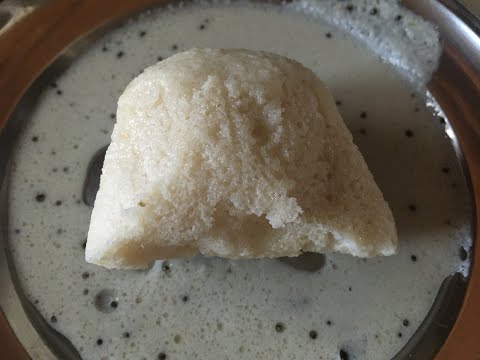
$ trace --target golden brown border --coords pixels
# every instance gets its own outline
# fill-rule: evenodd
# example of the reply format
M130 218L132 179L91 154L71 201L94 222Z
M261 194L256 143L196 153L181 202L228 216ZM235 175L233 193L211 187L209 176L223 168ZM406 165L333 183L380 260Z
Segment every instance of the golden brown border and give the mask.
M26 360L30 358L16 337L13 331L10 327L2 311L0 309L0 347L3 355L5 359Z
M34 80L55 58L62 50L76 39L107 22L151 6L165 4L168 0L91 0L75 1L53 0L28 15L5 33L0 40L0 87L2 94L0 98L0 130L2 129L17 103ZM432 93L441 105L454 128L470 172L470 177L476 210L480 208L480 82L477 74L472 74L468 66L457 65L464 63L447 48L439 69L430 85ZM463 306L456 322L447 340L435 360L468 360L480 359L480 247L476 246L472 254L473 259L472 272ZM2 356L8 359L29 359L27 354L13 334L3 314L0 311L0 332ZM480 214L476 213L475 229L480 229ZM475 235L475 244L480 243L480 235L478 230ZM458 84L458 73L466 77ZM451 95L470 93L470 98L462 96Z
M474 245L471 256L472 264L471 273L463 304L457 319L446 341L442 347L435 360L475 360L480 359L480 245L480 211L480 74L473 70L467 59L459 58L457 50L447 43L438 69L429 85L431 93L442 107L454 130L469 171L474 207L476 211L473 227L474 235Z

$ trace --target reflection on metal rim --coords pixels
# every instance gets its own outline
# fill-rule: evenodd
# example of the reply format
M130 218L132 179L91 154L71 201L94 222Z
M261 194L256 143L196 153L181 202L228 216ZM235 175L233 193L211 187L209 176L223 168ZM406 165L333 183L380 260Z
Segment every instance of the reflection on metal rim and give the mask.
M480 113L478 101L478 90L472 89L472 79L479 79L480 69L480 42L477 34L480 34L480 25L476 18L457 1L449 0L436 1L430 0L406 0L402 2L412 10L438 24L445 42L445 51L443 60L430 85L430 90L449 118L452 128L459 133L478 126L469 122L473 114ZM32 304L28 303L15 283L15 273L10 261L6 246L8 223L7 206L0 206L0 241L2 245L0 252L0 304L2 309L24 347L32 358L47 359L63 358L80 359L78 353L67 339L50 327L43 319ZM445 280L429 313L415 334L401 351L395 356L394 360L412 359L432 359L443 345L457 319L468 283L461 274L453 274ZM28 111L34 108L36 96L51 79L64 71L80 52L94 40L118 23L118 19L83 38L70 47L38 77L16 107L0 137L0 204L6 204L8 191L8 172L10 155L16 136L27 118ZM138 2L130 1L115 15L120 18L132 9L140 10L154 4L163 4L167 2L143 0ZM461 146L467 162L475 160L469 157L479 146L469 142L461 142ZM447 99L452 90L463 98L460 104ZM97 21L98 25L110 17L106 15L99 15ZM444 82L455 82L450 88ZM472 191L476 192L475 184L471 183ZM466 112L453 116L462 109ZM457 147L458 154L462 154L457 142Z
M437 342L443 343L436 357L438 359L465 359L476 358L480 353L480 345L474 334L478 334L478 320L480 316L480 308L478 304L480 296L480 290L477 285L480 278L480 274L477 269L480 261L480 250L477 243L480 237L479 231L480 217L478 210L480 203L480 180L478 176L480 165L480 124L478 117L480 110L480 64L478 60L480 56L480 21L458 1L450 0L435 1L431 0L422 1L404 0L403 4L418 14L437 25L443 40L443 54L438 68L428 85L429 90L436 101L441 107L442 112L448 117L450 127L456 135L454 142L465 172L473 195L474 207L473 232L474 236L473 263L462 306L453 314L457 319L449 334L444 334L441 338L442 331L437 329L439 336Z
M403 348L394 356L393 360L420 359L433 359L443 344L455 322L463 301L463 297L466 289L467 281L461 274L457 273L448 277L443 281L435 300L428 314L414 334Z

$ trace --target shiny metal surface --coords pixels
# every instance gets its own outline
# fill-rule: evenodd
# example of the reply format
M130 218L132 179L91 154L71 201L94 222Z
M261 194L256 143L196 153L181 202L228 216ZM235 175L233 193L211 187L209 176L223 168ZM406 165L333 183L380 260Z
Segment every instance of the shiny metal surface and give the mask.
M94 202L100 185L100 178L104 160L106 152L108 146L104 146L96 152L90 161L88 166L87 171L84 182L82 194L82 199L85 204L92 207L94 206Z
M0 306L21 343L33 359L80 359L78 353L68 340L49 326L43 319L33 305L26 300L21 291L16 285L16 274L9 255L7 243L8 229L8 183L9 161L17 135L27 119L30 110L34 108L37 96L46 85L67 68L80 52L99 36L119 22L114 22L105 26L71 46L37 78L16 108L0 136L0 219ZM449 64L455 56L461 56L469 66L469 71L475 71L480 74L480 24L475 15L459 2L451 0L434 1L405 0L402 4L438 25L450 55L444 63ZM459 274L454 274L445 280L428 315L415 334L401 351L395 356L393 360L414 359L433 359L449 334L461 308L468 280ZM17 21L30 12L41 2L37 1L6 1L0 3L0 36ZM94 197L93 188L84 191L84 200L91 204ZM480 11L480 6L475 7L475 2L471 2L471 11ZM461 150L457 143L457 150L460 155ZM456 137L454 132L451 128L451 136Z
M4 0L0 2L0 35L22 18L34 10L44 2L47 0Z
M0 305L10 324L22 344L33 359L55 359L59 358L80 359L79 355L67 339L49 326L33 305L25 297L21 289L17 286L18 282L16 276L7 247L8 223L8 175L12 150L18 134L28 118L28 110L35 106L36 96L43 88L43 84L48 84L55 75L65 69L65 62L61 59L39 78L24 97L4 130L0 135L0 159L0 205L0 242L2 246L0 257Z
M435 301L426 317L414 334L403 348L394 356L393 360L420 359L433 359L443 344L455 322L463 301L463 297L465 293L467 281L461 274L457 273L446 278L443 282L436 297Z

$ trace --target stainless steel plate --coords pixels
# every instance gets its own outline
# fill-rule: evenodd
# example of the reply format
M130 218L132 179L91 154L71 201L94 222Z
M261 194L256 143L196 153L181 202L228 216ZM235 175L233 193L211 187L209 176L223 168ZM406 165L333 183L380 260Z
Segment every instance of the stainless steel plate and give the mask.
M0 177L1 181L0 200L1 242L3 246L0 255L0 307L21 344L32 358L45 359L63 358L74 359L80 358L77 351L66 338L48 325L35 308L24 296L17 283L15 271L8 249L8 208L7 203L9 166L12 152L17 136L35 105L38 95L52 80L68 68L69 64L94 40L124 20L126 15L131 16L148 6L157 5L154 1L143 1L142 4L127 6L122 10L112 11L111 16L98 16L97 23L85 26L90 30L101 24L94 32L80 31L81 37L58 54L55 60L35 78L36 72L32 71L31 80L34 80L11 114L7 107L0 114L0 125L2 117L9 118L0 136ZM480 84L480 24L474 14L457 1L422 1L406 0L404 5L436 24L439 28L445 45L440 66L428 87L448 120L447 131L454 143L460 160L464 166L466 177L472 189L472 198L478 202L479 182L480 122L475 114L480 114L479 88ZM401 351L395 356L395 360L408 359L433 359L439 353L445 359L449 359L449 351L440 348L450 346L446 341L455 325L461 329L449 341L458 342L458 337L470 331L469 337L474 337L480 327L459 322L458 319L475 315L468 301L479 301L480 292L469 289L469 280L457 273L445 280L428 315L415 334ZM4 22L4 28L0 30L0 36L15 28L19 19L32 11L35 17L36 2L22 2L6 1L0 4L0 27ZM479 249L471 249L470 257L473 261L473 277L478 279L478 269ZM471 354L480 354L473 338L465 343L465 359ZM0 56L0 65L9 60L8 56ZM7 79L2 85L15 80ZM44 64L48 64L48 59L42 60ZM472 2L471 7L480 7ZM72 32L71 39L76 37ZM71 42L65 38L65 43Z

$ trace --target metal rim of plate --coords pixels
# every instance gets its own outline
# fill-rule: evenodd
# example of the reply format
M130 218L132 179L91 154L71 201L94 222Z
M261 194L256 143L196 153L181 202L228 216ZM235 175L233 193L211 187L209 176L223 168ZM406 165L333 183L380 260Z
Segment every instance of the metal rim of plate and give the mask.
M23 295L18 284L7 247L8 227L7 207L9 157L17 135L35 102L35 97L53 77L64 71L80 52L94 40L129 17L148 8L166 6L173 2L166 0L90 0L68 1L59 0L45 1L7 1L0 3L0 202L0 341L3 357L10 359L80 359L79 354L69 341L46 323L35 308ZM394 358L394 360L413 359L429 360L480 359L480 343L477 339L480 328L480 247L475 245L480 243L480 116L480 21L465 7L455 0L402 0L403 5L436 25L440 32L443 44L443 51L438 68L428 85L428 90L439 105L446 120L446 132L451 137L462 165L471 192L474 214L472 221L473 247L469 252L471 266L469 279L457 273L446 278L429 313L413 336Z

